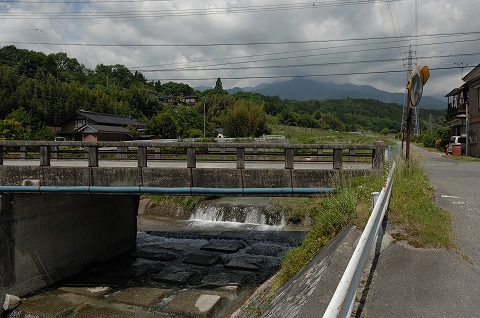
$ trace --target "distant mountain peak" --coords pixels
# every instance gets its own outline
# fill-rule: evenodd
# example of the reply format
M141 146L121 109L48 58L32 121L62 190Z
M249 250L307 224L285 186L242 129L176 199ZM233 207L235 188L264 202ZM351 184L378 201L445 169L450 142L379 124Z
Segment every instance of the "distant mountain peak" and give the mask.
M361 98L381 100L382 102L395 103L403 105L404 101L404 93L389 93L368 85L357 85L348 83L344 84L337 84L329 82L322 82L310 79L300 76L295 76L289 80L263 84L258 85L249 91L269 96L278 96L282 99L297 100L321 100L351 98ZM446 109L446 103L438 99L428 96L424 96L419 106L420 108L439 109Z

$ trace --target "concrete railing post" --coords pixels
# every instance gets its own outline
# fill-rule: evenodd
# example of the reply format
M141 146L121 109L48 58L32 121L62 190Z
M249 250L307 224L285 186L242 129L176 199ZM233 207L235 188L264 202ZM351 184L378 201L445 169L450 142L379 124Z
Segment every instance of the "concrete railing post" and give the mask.
M119 146L118 148L117 146L117 158L120 159L128 159L128 147L123 146Z
M245 169L245 148L237 148L237 155L236 168L239 169Z
M349 157L350 155L349 160L351 162L355 162L355 158L356 150L354 149L349 149Z
M226 160L226 149L225 147L221 147L220 150L220 160Z
M88 167L98 167L98 147L94 146L89 146L85 148L87 148L88 162Z
M334 149L333 152L333 169L341 169L342 167L342 149Z
M294 167L294 150L291 148L286 148L285 151L285 169L293 169Z
M374 144L374 150L372 162L372 168L375 169L381 169L383 166L385 159L385 143L381 141L375 141Z
M40 146L40 166L50 166L50 146Z
M60 147L56 146L55 146L51 148L52 152L52 158L58 158L59 156L59 151Z
M253 150L253 160L258 160L258 154L259 152L257 147L254 147Z
M138 167L147 167L147 147L138 147Z
M161 152L161 148L159 147L155 147L154 150L155 153L154 158L157 159L161 159L162 157Z
M187 168L196 168L196 148L194 147L188 147L187 150Z
M27 157L27 153L26 148L27 147L23 146L21 147L20 148L20 158L22 159L26 159Z
M317 161L323 161L323 148L318 148L317 151Z

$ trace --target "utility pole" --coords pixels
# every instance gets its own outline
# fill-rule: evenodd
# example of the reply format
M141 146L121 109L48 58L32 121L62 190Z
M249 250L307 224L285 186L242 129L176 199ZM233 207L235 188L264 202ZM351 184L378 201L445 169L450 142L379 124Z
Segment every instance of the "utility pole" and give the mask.
M408 118L408 92L406 89L405 94L402 115L401 129L402 135L402 150L403 148L403 142L405 137L405 133L408 129L407 124ZM407 61L406 65L407 69L407 83L410 79L410 75L413 70L413 61L414 59L413 55L416 51L412 51L411 44L408 51L406 52L407 56ZM413 122L413 127L411 126L409 131L413 131L416 136L420 135L419 134L419 118L418 109L416 106L413 110L413 114L410 114L410 121L414 115Z
M206 137L206 97L204 97L203 109L204 113L204 127L203 136L205 140Z
M463 62L456 63L452 63L458 66L460 69L461 67L461 79L463 79L463 69L467 67L470 63L467 63L463 61Z

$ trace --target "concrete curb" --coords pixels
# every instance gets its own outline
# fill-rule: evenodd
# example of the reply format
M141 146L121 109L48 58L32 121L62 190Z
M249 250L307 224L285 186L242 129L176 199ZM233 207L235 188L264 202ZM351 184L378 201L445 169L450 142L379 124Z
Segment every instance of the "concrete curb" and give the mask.
M266 317L317 317L325 311L347 265L355 248L361 233L359 229L352 225L344 230L327 244L315 258L300 272L293 277L283 286L272 295L270 295L269 288L272 278L259 288L253 296L238 310L230 318L241 318Z

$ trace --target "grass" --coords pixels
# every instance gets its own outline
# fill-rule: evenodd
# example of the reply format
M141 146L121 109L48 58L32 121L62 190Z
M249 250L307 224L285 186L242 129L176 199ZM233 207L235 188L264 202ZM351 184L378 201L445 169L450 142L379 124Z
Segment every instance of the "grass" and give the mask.
M385 179L381 177L370 177L357 177L352 180L350 185L347 189L341 190L334 194L323 197L312 198L307 202L303 199L299 198L303 204L299 204L297 209L292 208L287 215L297 215L303 212L303 216L311 219L313 224L305 239L301 245L289 251L282 262L281 270L277 273L272 284L272 292L276 290L303 268L316 256L324 245L348 225L354 223L363 227L365 224L370 212L367 207L371 207L370 199L371 193L380 190Z
M414 155L410 159L408 167L404 161L400 161L396 167L394 183L389 210L389 221L397 224L401 224L403 228L403 233L396 233L397 238L405 239L412 245L418 247L444 247L454 249L456 248L453 237L451 224L452 220L449 212L436 206L432 196L434 190L430 184L421 159Z
M155 206L159 209L163 210L167 210L172 207L176 210L177 208L181 209L177 216L189 217L197 204L200 202L214 198L207 196L175 196L153 195L145 195L144 198L149 198L152 202L152 206ZM163 216L166 212L161 212Z
M320 143L329 144L339 143L366 144L373 144L374 141L384 141L386 145L393 145L395 144L389 136L370 133L344 132L328 130L324 130L316 128L311 128L277 125L271 124L272 134L277 135L284 135L291 143L310 144L316 144Z
M312 219L313 225L306 238L300 246L290 251L283 260L281 268L272 284L272 293L308 264L318 253L325 244L349 224L354 224L360 228L365 226L372 210L371 201L371 193L381 190L386 178L386 174L379 176L359 177L352 179L348 188L328 197L312 199L299 205L300 212L294 208L294 204L290 203L292 208L288 208L288 215L298 218L302 215ZM392 236L397 240L405 240L412 246L456 249L451 226L452 220L448 212L436 206L433 197L433 189L429 183L422 161L417 157L411 155L408 167L402 160L396 164L393 188L388 213L389 222L395 224L397 228L401 228Z
M447 158L453 160L462 161L475 162L479 162L480 160L480 158L468 156L463 155L463 156L442 155L442 157Z

